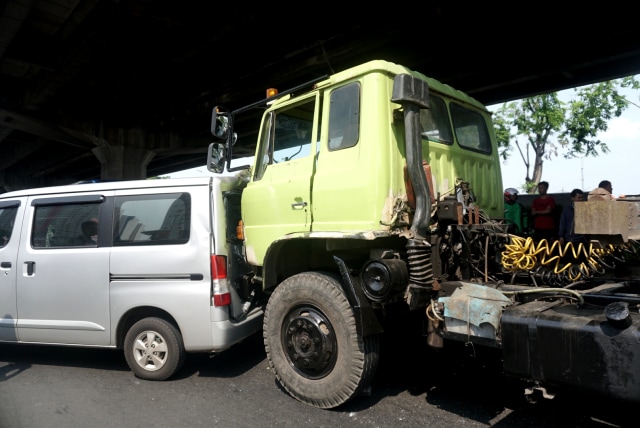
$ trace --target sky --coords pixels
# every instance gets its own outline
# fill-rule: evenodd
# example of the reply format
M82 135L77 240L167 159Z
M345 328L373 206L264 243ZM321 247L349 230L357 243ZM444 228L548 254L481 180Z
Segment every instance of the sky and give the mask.
M575 187L587 192L597 187L601 180L611 180L614 196L640 194L640 179L637 183L634 178L640 178L640 106L640 90L622 89L621 93L632 103L620 117L611 120L607 131L598 135L599 139L608 145L610 152L593 157L566 159L560 154L550 160L545 160L543 166L542 181L549 181L549 193L571 192ZM515 146L508 161L500 161L504 188L513 187L521 190L525 181L526 169ZM211 175L204 166L167 174L172 177L183 177ZM571 89L559 92L559 98L564 101L568 101L575 97L575 89ZM496 110L501 104L487 106L492 111ZM640 75L635 77L640 80ZM521 143L525 140L521 137Z

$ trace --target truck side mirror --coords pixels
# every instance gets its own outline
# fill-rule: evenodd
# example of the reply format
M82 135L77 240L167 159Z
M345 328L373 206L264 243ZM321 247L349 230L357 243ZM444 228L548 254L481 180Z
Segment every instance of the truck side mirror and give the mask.
M211 172L217 173L221 173L224 171L225 163L225 144L215 142L210 144L208 148L207 163L207 169Z
M215 107L213 110L211 122L211 133L216 141L226 142L229 136L230 128L230 119L229 114L225 112L219 107Z

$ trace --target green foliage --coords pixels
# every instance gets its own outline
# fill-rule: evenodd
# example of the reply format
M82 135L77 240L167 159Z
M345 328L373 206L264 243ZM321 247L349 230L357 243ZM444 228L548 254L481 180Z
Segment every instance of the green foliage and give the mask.
M618 116L632 103L619 93L620 88L640 89L640 84L634 76L577 88L575 98L567 103L561 101L556 92L543 94L504 104L494 114L494 124L500 155L503 159L507 159L516 147L526 168L525 187L531 192L535 191L537 183L541 180L544 160L550 160L562 153L565 158L584 156L595 156L609 151L606 143L597 139L598 134L607 130L609 121ZM526 143L521 143L517 137L524 137Z
M598 133L608 130L608 122L615 117L619 117L629 104L628 100L618 93L618 87L637 87L637 81L626 78L618 81L610 81L577 89L578 98L570 103L570 109L565 129L560 138L568 145L568 151L563 155L567 158L582 156L597 156L601 152L606 154L609 150L607 144L595 138Z
M511 126L509 121L504 114L504 107L494 113L493 120L497 142L500 156L505 160L509 157L511 150L510 142L514 136L511 132Z

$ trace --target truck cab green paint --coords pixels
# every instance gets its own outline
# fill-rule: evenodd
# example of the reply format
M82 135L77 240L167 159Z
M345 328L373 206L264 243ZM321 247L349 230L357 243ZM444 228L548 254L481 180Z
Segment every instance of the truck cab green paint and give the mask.
M263 265L269 247L276 241L299 236L357 236L361 239L407 234L408 199L405 178L406 157L401 106L391 101L394 77L400 74L408 74L426 82L430 92L430 109L421 111L422 150L423 158L431 167L433 189L436 199L455 194L456 184L462 181L468 183L476 198L476 204L490 216L502 217L502 182L490 113L478 101L444 84L401 66L384 61L373 61L336 74L318 83L308 92L276 100L263 115L253 169L242 197L242 212L246 242L247 261L255 265Z

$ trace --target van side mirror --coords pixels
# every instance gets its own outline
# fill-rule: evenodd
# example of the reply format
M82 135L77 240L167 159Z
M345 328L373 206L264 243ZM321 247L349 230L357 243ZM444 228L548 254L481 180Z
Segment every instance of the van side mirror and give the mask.
M208 171L216 173L221 173L224 171L225 163L225 147L226 147L224 143L217 143L215 142L210 144L208 148L207 161L207 167Z

